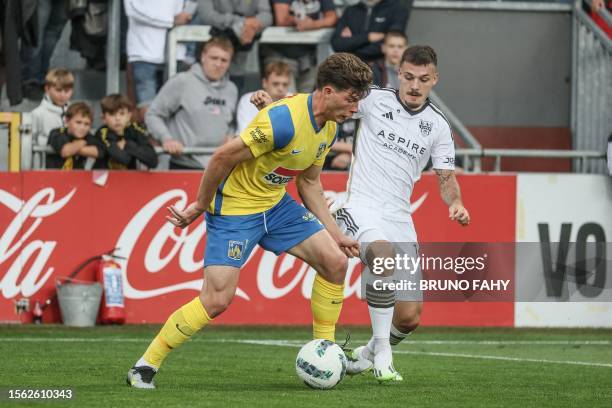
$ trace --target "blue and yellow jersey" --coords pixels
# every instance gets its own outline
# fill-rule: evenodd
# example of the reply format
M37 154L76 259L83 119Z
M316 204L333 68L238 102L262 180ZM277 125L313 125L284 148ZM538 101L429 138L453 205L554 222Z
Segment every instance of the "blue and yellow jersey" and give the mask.
M298 94L273 103L261 110L247 128L239 136L250 149L255 158L238 164L220 185L208 211L217 215L246 215L266 211L278 203L285 194L286 186L297 174L313 165L323 166L325 157L333 144L339 127L335 122L329 121L320 129L314 119L311 94Z

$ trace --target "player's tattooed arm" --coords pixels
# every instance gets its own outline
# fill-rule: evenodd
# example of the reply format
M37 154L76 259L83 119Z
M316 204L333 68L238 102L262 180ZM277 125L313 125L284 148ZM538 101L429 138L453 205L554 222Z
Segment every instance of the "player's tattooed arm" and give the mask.
M337 243L340 248L346 255L350 257L359 255L359 247L357 242L344 235L338 227L331 215L329 211L328 206L320 180L321 167L313 165L298 175L296 182L298 192L305 206L309 210L319 219L326 229Z
M434 169L437 176L440 190L440 193L443 200L449 207L449 218L452 220L456 220L462 225L468 225L470 221L470 217L469 213L462 203L460 189L455 174L454 170L442 169Z

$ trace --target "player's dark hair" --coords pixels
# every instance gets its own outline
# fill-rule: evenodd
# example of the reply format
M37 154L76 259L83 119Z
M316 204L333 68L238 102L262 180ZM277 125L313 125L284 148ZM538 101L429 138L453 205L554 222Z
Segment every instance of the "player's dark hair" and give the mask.
M93 114L92 110L88 104L83 102L75 102L70 105L66 111L64 116L69 120L78 115L82 116L87 117L93 122Z
M102 98L100 102L101 108L103 114L114 114L120 110L125 108L130 111L133 109L133 105L127 96L119 94L111 94Z
M407 48L404 52L401 59L400 65L405 62L407 62L414 65L421 66L432 64L437 67L437 57L436 53L432 47L424 45L414 45Z
M325 85L330 85L341 91L350 90L358 94L362 99L369 91L373 76L370 67L353 54L345 53L337 53L327 57L317 69L316 89L321 90Z

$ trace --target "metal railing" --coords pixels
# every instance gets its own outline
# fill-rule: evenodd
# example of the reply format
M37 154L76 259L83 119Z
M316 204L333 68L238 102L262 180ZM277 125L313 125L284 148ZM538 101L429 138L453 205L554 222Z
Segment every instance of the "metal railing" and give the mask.
M317 64L324 60L332 52L330 44L331 37L333 33L333 29L320 29L303 32L299 32L291 27L267 27L262 33L259 44L281 44L312 45L316 45L316 54ZM204 42L210 40L210 26L202 25L186 25L175 27L169 31L167 39L167 65L168 77L173 77L176 73L176 64L177 44L181 42Z
M571 102L572 116L571 125L574 149L580 150L603 149L607 144L607 140L612 131L612 42L607 36L582 9L582 4L580 0L576 0L574 6L572 32L573 39L572 66L572 95ZM603 173L607 171L605 163L590 163L587 167L587 172Z
M462 122L450 109L440 98L434 91L431 91L430 98L434 104L438 106L443 112L449 121L452 127L456 134L460 137L463 142L468 148L477 149L481 149L481 145L466 126Z
M577 163L576 169L582 173L586 172L587 164L591 161L601 160L605 161L606 153L601 151L547 150L517 149L461 148L456 150L456 156L463 160L463 166L466 172L478 173L482 172L481 160L484 158L494 158L494 165L492 171L497 172L501 172L501 159L505 157L513 157L553 159L574 159ZM38 160L34 160L34 162L41 163L44 167L46 153L55 153L50 146L35 146L32 148L34 155L40 156ZM217 148L212 147L205 148L184 148L184 154L189 155L212 155ZM161 147L155 147L155 150L158 155L168 155Z

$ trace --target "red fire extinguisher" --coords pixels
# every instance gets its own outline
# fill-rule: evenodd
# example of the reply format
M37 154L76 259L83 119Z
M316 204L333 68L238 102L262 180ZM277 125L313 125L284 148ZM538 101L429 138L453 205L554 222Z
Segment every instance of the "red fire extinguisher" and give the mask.
M125 303L122 284L122 273L121 266L114 260L112 255L102 255L98 265L96 277L97 281L102 284L103 290L102 302L100 308L100 322L104 324L121 324L125 323Z

